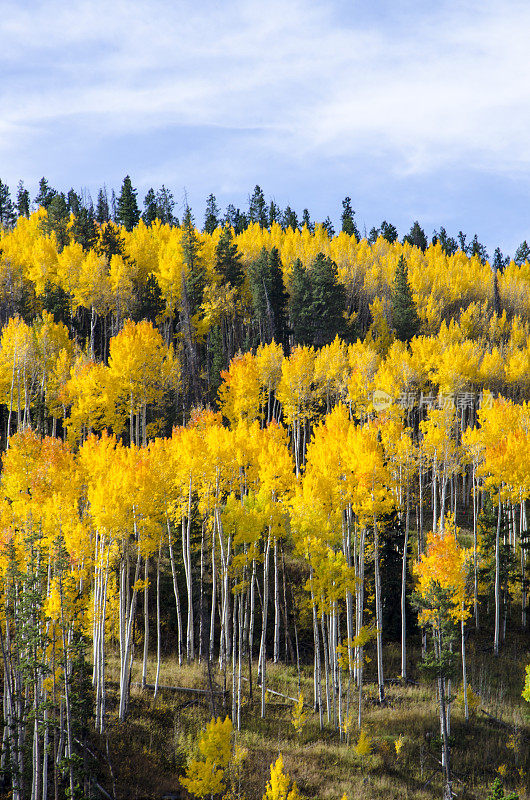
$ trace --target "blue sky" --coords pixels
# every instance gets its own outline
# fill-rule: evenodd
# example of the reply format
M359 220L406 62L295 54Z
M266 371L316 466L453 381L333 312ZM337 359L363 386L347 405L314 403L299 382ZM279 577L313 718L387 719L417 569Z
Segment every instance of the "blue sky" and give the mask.
M530 237L530 58L528 54L530 3L507 0L439 3L373 0L241 0L237 1L189 0L46 0L2 0L0 111L0 177L13 188L21 178L34 195L42 174L58 189L85 188L95 197L101 184L118 189L125 174L129 172L141 200L150 186L167 185L181 203L185 192L201 225L206 195L213 191L222 207L231 202L244 208L256 182L282 206L308 207L313 219L339 219L342 199L350 194L361 231L388 219L404 234L416 218L429 234L442 224L451 233L477 233L491 253L496 245L511 253L522 239Z

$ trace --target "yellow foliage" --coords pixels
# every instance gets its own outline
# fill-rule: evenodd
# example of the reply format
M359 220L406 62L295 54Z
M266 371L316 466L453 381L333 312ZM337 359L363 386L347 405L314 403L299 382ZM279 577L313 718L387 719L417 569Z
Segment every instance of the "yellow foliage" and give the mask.
M280 754L277 760L270 768L271 777L266 787L262 800L301 800L296 782L293 781L291 789L291 779L288 773L285 773L283 767L283 756Z
M481 701L480 696L474 692L470 684L467 684L467 701L468 711L470 715L474 715L478 711ZM465 708L463 684L462 684L459 689L456 700L456 704L462 709Z
M294 703L291 715L291 720L294 728L297 734L301 733L307 721L307 714L304 710L304 697L302 692L300 692L298 700Z
M230 764L232 749L232 723L228 716L223 722L220 717L210 721L200 739L198 747L199 756L191 760L188 765L185 776L179 780L190 794L200 798L222 792L225 787L225 774Z
M371 753L373 744L372 739L363 729L361 729L358 741L354 748L354 753L362 759Z

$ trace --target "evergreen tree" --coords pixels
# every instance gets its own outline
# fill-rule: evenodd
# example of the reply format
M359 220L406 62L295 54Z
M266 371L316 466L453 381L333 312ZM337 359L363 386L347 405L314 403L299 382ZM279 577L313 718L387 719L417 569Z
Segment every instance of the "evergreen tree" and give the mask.
M302 260L298 259L294 262L291 283L291 291L289 305L291 328L295 344L304 345L309 345L313 343L314 333L314 322L312 304L313 299L310 275L303 265Z
M45 232L49 234L53 231L56 235L58 244L61 249L68 243L69 239L67 230L67 226L69 219L69 211L65 195L61 192L54 195L49 203L47 207L47 217L43 220L42 227Z
M242 232L247 229L249 224L249 220L245 214L238 209L236 209L235 215L234 226L234 230L236 235Z
M351 203L351 199L348 195L342 202L343 210L341 216L342 227L341 230L350 236L354 235L357 241L361 240L354 218L355 212L352 208Z
M102 225L96 247L96 252L100 255L105 255L110 263L112 255L121 255L125 260L128 256L124 256L125 246L125 242L118 229L111 221Z
M261 341L270 343L273 339L287 348L287 302L288 298L283 281L283 274L279 252L274 247L269 254L264 247L259 257L251 266L249 274L254 315L259 327Z
M106 188L104 185L98 192L98 197L96 207L95 218L98 223L102 224L110 220L110 212L109 205Z
M387 241L391 244L398 239L398 235L397 230L393 224L389 223L385 220L383 220L380 227L380 235Z
M142 216L143 221L147 225L151 225L157 218L158 212L156 196L153 188L150 188L146 194L144 201L144 210Z
M80 210L83 206L81 198L72 187L68 192L66 200L67 204L68 212L73 214L75 217L79 216Z
M58 194L56 190L50 187L46 178L42 177L39 183L39 191L34 201L37 207L41 206L47 209L55 195Z
M156 277L151 274L146 281L141 282L133 281L134 288L135 304L134 311L131 318L136 322L148 319L155 325L157 319L163 312L165 308L165 302L162 297L162 293Z
M504 794L504 789L501 782L500 778L496 778L493 783L489 794L487 800L519 800L519 795L516 793L511 793L507 795Z
M380 229L375 227L372 227L368 235L367 240L370 245L374 244L377 240L380 234Z
M216 396L222 381L221 375L221 371L227 367L226 360L224 354L222 329L220 325L213 325L209 333L208 342L209 368L209 379L210 395L213 400Z
M505 257L499 247L497 247L494 252L494 256L492 265L492 269L496 272L502 272L506 266L511 262L509 256Z
M164 224L173 225L179 225L179 221L174 217L173 212L174 206L175 204L172 192L163 185L158 191L156 196L157 212L158 219Z
M232 241L232 230L230 226L224 225L220 238L215 251L215 269L222 277L225 282L236 288L241 287L244 279L243 269L241 263L241 255L238 251L237 244Z
M514 262L519 266L523 264L530 259L530 247L525 239L519 246L516 251L514 258Z
M23 180L20 180L17 187L17 192L16 207L17 213L19 217L23 216L28 218L30 213L30 198L29 191L24 188Z
M204 227L203 229L206 233L211 234L214 232L219 225L219 215L220 211L214 195L210 194L207 199L206 206Z
M231 226L235 229L236 215L236 209L234 205L230 203L227 207L223 219L223 224Z
M94 247L97 241L97 237L93 207L91 204L89 207L81 206L70 228L70 235L72 239L82 245L83 249L88 251Z
M408 278L407 262L403 256L401 256L397 265L394 279L394 283L392 295L392 323L398 339L405 342L409 342L419 331L420 323L417 313L416 307L412 297L412 293Z
M446 255L451 256L457 251L458 247L456 240L448 235L445 228L441 227L439 232L435 231L433 236L432 243L435 244L438 242Z
M253 194L249 198L249 213L248 218L250 223L258 223L263 228L267 228L268 218L267 209L263 191L262 190L259 185L256 185Z
M318 347L331 343L337 335L342 336L344 332L344 320L343 316L346 306L345 288L338 281L336 264L330 258L319 253L314 260L310 269L311 293L312 297L311 308L314 329L313 344Z
M423 251L425 251L427 247L427 239L425 233L421 227L418 221L415 221L412 226L410 231L404 238L404 243L407 242L411 245L417 247Z
M484 245L479 242L477 234L475 234L471 244L469 247L469 254L472 256L476 256L480 259L481 263L485 264L488 259L488 254L486 249Z
M322 224L323 227L326 231L329 238L333 238L335 234L335 230L331 220L329 216L328 215Z
M308 230L312 233L314 230L314 225L311 220L309 212L307 208L306 207L303 211L302 216L302 227L306 226Z
M467 236L461 231L459 231L458 236L458 240L459 248L464 254L469 255L470 248L469 247L466 243Z
M202 302L203 295L205 284L205 274L203 261L200 256L201 244L199 240L195 229L193 216L190 207L186 206L182 224L183 233L182 248L185 263L187 268L186 275L186 287L191 316L197 313Z
M288 204L283 214L282 221L282 226L284 230L287 230L289 227L293 229L293 231L298 229L298 220L296 212L292 210Z
M129 174L124 179L122 185L120 195L117 201L117 221L124 226L127 231L131 231L138 223L140 218L140 214L137 203L136 197L137 191L133 188Z
M15 208L11 199L9 187L0 180L0 227L9 228L15 224L16 220Z
M270 228L275 223L280 224L281 220L281 210L274 200L271 200L269 207L268 214L268 227Z

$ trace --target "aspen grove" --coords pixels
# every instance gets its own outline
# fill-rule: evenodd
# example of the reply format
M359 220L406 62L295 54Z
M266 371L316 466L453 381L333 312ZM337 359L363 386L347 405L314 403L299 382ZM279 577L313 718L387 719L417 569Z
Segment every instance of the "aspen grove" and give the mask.
M528 629L528 501L530 497L530 262L507 264L502 272L459 250L449 256L438 242L423 249L379 237L372 243L353 234L252 224L239 234L229 225L201 233L189 218L181 226L141 221L130 230L109 221L96 226L90 247L75 240L76 217L70 217L62 243L41 209L0 234L0 382L2 463L0 501L0 639L3 668L3 731L0 766L14 800L87 796L88 725L104 738L110 720L125 724L131 709L134 665L139 664L141 689L147 686L149 661L155 659L155 699L164 683L164 653L173 652L181 665L206 665L205 696L211 717L230 716L230 735L243 729L250 710L264 720L274 699L268 672L282 662L311 675L311 696L297 694L299 731L307 714L346 748L351 736L364 743L367 700L386 706L389 681L409 682L422 653L429 685L439 709L441 784L444 799L453 797L451 722L455 689L462 685L466 723L470 718L466 646L471 631L486 630L494 657L501 653L509 631ZM304 318L298 288L307 277L324 297L324 274L340 303L335 329ZM418 332L400 340L392 313L397 265L416 305ZM190 766L183 785L200 787L208 753L206 733L201 757ZM266 797L274 797L278 780L289 786L280 758L272 766ZM221 791L230 756L211 769L211 795ZM400 673L388 665L387 646L392 637L400 642ZM110 659L118 660L118 688L107 677ZM166 577L172 596L160 591Z

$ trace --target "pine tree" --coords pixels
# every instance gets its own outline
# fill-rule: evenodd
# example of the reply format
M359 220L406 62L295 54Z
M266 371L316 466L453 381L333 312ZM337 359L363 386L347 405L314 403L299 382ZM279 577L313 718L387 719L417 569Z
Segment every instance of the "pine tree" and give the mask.
M281 220L281 210L274 200L271 200L269 207L268 214L268 227L271 228L274 223L280 224Z
M37 206L41 206L47 209L55 195L58 194L56 190L50 187L46 178L42 177L39 183L39 191L34 201Z
M28 218L30 213L30 198L29 191L26 189L24 187L23 181L19 181L17 188L17 193L16 206L17 212L19 217L23 216Z
M519 246L516 251L514 258L514 262L519 266L523 264L530 259L530 247L525 239Z
M146 194L144 201L144 211L142 215L142 219L146 225L150 225L157 219L158 215L157 199L153 188L151 187Z
M337 335L341 336L344 332L344 323L343 314L346 308L345 288L338 281L336 264L329 258L319 253L314 260L310 269L311 293L311 314L313 322L313 344L318 347L331 343Z
M267 209L263 191L262 190L259 185L256 185L253 194L249 198L249 213L248 218L250 223L258 223L263 228L267 228L268 218Z
M42 227L45 232L49 234L54 231L57 238L58 245L62 249L68 242L67 226L69 218L69 211L65 196L62 192L54 194L47 207L47 217L43 220Z
M102 225L100 230L99 239L95 248L98 255L105 255L110 263L112 255L124 256L125 248L125 242L119 230L111 221Z
M289 306L291 325L295 345L308 345L313 343L314 335L314 325L312 303L312 289L310 275L303 265L302 260L298 259L294 262L291 283L291 290Z
M70 213L77 217L83 204L81 198L75 190L71 188L68 193L66 199L68 211Z
M450 256L457 252L458 246L456 240L448 235L445 228L441 227L439 232L435 231L433 237L432 243L434 244L439 243L442 249L446 255Z
M383 220L380 227L380 235L387 241L391 244L397 240L398 236L397 230L393 224Z
M475 234L471 243L469 246L469 254L472 256L476 256L480 259L481 263L485 264L488 259L488 254L486 248L478 239L477 233Z
M374 226L370 230L367 239L368 243L372 245L376 242L380 234L380 229Z
M219 225L219 215L220 211L214 195L210 194L207 199L206 204L205 219L203 231L211 235Z
M124 225L126 231L131 231L138 223L140 218L140 214L137 203L136 197L137 191L133 188L129 174L123 180L121 191L117 201L117 222Z
M171 226L175 225L179 226L179 221L173 216L173 211L175 204L172 192L163 185L157 192L156 198L157 208L157 214L158 218L163 224L167 224Z
M328 215L322 224L323 228L326 230L327 234L330 239L334 237L335 233L335 229L331 220L329 216Z
M232 239L232 229L227 225L224 226L215 251L215 270L222 276L224 281L237 289L242 285L244 278L243 269L241 263L241 255L238 251L237 245Z
M418 221L415 221L412 226L408 234L403 239L404 243L408 243L413 246L417 247L423 251L425 251L427 247L427 239L425 233L421 227Z
M78 213L70 227L70 235L73 241L77 242L87 251L93 248L97 240L97 237L93 207L91 203L88 208L84 206L80 206Z
M306 207L303 211L302 216L302 227L305 226L307 227L308 231L312 233L314 230L314 225L311 220L309 212L307 208Z
M186 206L182 224L183 233L182 246L183 255L187 270L186 275L186 287L191 316L197 313L202 302L203 295L205 284L205 274L203 261L200 256L201 244L199 240L195 229L193 217L190 207Z
M15 224L16 216L14 206L11 199L9 187L0 180L0 227L9 228Z
M355 211L352 208L351 203L351 199L348 195L342 202L343 210L341 216L342 227L341 231L349 235L354 235L358 242L360 239L360 235L354 220Z
M464 231L459 231L458 236L458 242L459 248L464 254L469 255L470 251L470 246L466 242L467 236L462 232Z
M287 329L286 316L288 296L284 287L280 256L277 248L273 248L269 254L264 247L259 257L251 266L249 273L251 293L255 319L258 323L261 342L271 343L272 339L286 347L287 343Z
M407 264L405 258L401 256L397 265L394 280L394 284L392 294L392 323L398 339L402 341L408 342L418 333L420 324L408 279L408 273Z
M285 210L282 217L282 226L285 231L289 228L293 230L298 230L298 220L296 212L292 210L290 206L288 205Z
M499 247L497 247L494 252L494 256L492 264L492 269L496 272L502 272L506 266L511 262L509 256L505 257Z
M500 778L496 778L493 783L490 790L487 800L519 800L519 795L516 793L511 793L508 795L504 795L504 789L501 782Z
M96 207L95 218L98 223L102 224L110 220L110 213L106 187L104 186L99 189L97 202Z

